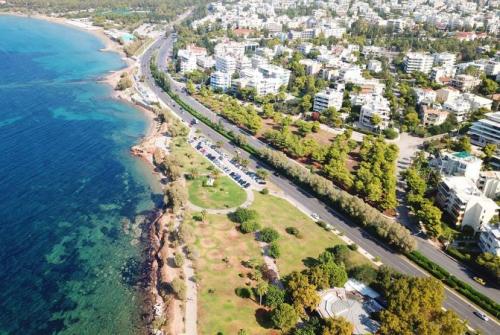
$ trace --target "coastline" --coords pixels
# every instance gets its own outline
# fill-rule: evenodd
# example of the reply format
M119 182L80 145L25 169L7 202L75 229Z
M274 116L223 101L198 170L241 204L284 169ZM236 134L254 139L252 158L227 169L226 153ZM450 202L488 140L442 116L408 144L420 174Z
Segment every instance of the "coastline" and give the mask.
M99 52L114 52L120 55L125 66L121 69L104 74L95 81L111 86L110 97L128 105L144 115L147 123L144 136L138 139L137 143L130 148L130 153L141 160L162 187L161 180L166 177L157 169L153 161L153 153L164 136L166 125L158 122L155 114L152 110L139 105L132 100L131 92L136 91L136 84L133 73L138 67L138 62L134 61L126 56L121 45L105 34L104 29L97 27L91 29L73 24L66 18L55 17L39 14L28 14L13 12L0 12L0 15L7 15L42 20L50 23L57 24L91 34L99 39L105 45ZM172 317L174 307L170 305L170 301L162 297L157 289L159 282L163 282L158 272L166 264L168 255L163 255L162 250L165 239L166 223L168 218L163 208L156 206L151 210L143 227L141 238L143 262L140 266L144 284L140 286L138 293L141 297L141 318L144 323L146 333L152 333L152 327L154 319ZM125 92L114 90L123 73L128 73L133 83L132 87Z

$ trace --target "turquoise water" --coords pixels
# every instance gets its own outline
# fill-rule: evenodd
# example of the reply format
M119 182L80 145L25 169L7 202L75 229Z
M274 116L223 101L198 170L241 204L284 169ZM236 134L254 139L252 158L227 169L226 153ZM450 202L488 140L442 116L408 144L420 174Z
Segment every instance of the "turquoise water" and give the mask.
M142 270L144 243L140 243L141 223L159 201L158 186L143 163L129 155L129 149L145 132L147 125L141 113L129 106L109 98L110 88L95 81L108 71L120 69L124 65L117 54L98 52L103 46L100 40L84 32L34 19L0 16L0 334L137 334L142 332L140 288L143 284L144 274Z

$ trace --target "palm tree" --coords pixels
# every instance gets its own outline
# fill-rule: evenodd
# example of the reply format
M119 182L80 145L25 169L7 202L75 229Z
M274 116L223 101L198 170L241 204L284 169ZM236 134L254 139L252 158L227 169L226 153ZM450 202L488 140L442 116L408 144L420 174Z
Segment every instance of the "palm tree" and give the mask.
M257 176L263 180L266 180L269 174L267 170L260 168L256 171Z
M259 296L259 304L262 305L262 296L266 294L268 290L268 286L267 282L263 281L261 281L257 284L256 288L256 292Z

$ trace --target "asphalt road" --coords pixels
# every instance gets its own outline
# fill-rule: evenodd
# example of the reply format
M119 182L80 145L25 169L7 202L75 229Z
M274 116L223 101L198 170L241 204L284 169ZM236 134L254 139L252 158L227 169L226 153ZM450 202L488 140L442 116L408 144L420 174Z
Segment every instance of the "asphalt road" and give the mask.
M311 194L296 185L285 177L274 174L274 170L231 143L224 137L200 121L195 127L214 142L221 140L224 144L224 149L233 153L237 152L242 156L249 159L251 168L262 167L270 170L270 181L279 187L289 196L312 212L316 213L325 221L333 225L366 251L380 258L383 263L405 274L416 276L427 276L424 271L410 262L405 258L378 241L344 216L319 201ZM155 94L179 116L189 124L193 119L192 115L185 111L160 88L156 86L149 70L150 60L154 52L159 51L158 60L160 68L165 70L167 66L167 61L172 45L172 39L171 34L168 38L164 37L153 44L141 59L142 72L146 77L146 83ZM445 309L452 309L472 327L480 331L484 334L500 334L500 326L494 319L486 322L477 317L474 312L480 310L453 291L447 290L444 305ZM225 120L219 117L189 96L183 93L182 89L173 84L172 89L195 109L212 120L221 124L227 129L246 137L247 142L258 149L266 145L262 142L247 134Z

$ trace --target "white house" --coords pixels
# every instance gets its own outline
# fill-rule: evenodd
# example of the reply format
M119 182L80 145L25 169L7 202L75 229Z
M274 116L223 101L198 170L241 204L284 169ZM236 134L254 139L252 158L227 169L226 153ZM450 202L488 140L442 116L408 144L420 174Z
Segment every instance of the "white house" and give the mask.
M482 161L481 159L466 152L454 152L444 151L439 153L439 156L430 162L430 165L438 170L442 175L449 176L464 176L476 182L479 178L482 165Z
M220 90L224 91L231 87L231 75L228 73L223 72L219 71L215 71L211 73L210 80L210 87L215 90Z
M343 93L344 92L330 89L327 89L317 93L314 98L314 102L313 109L314 112L322 112L330 107L334 107L338 111L341 109L343 100Z
M362 105L359 120L360 125L361 125L372 130L376 130L378 129L382 130L389 127L390 115L390 107L389 103L387 99L380 95L372 95L364 105ZM373 121L376 116L380 119L380 124L374 124Z
M500 257L500 230L498 227L494 227L487 224L485 224L482 229L479 240L479 246L483 252L487 252Z

